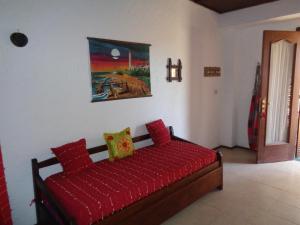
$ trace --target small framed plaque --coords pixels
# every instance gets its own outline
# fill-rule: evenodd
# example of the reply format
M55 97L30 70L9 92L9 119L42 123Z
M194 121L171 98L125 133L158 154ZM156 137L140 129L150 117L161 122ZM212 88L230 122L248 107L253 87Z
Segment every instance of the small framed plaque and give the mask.
M221 76L221 68L219 67L204 67L204 76L207 77L217 77Z

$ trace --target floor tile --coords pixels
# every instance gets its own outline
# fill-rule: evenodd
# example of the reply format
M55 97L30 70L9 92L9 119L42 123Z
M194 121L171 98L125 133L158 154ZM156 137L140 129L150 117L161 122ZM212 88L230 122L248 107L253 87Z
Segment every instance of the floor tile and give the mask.
M233 150L223 149L224 157L224 187L223 191L216 190L204 196L188 207L165 222L164 225L300 225L300 162L296 161L262 164L255 164L256 157L255 153L248 150L236 149Z

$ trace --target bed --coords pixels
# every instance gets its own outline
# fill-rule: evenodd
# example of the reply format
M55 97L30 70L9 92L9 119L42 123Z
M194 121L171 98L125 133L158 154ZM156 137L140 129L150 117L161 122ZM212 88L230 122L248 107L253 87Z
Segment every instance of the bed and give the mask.
M75 175L66 176L62 173L54 174L43 180L38 170L58 163L57 159L53 158L39 162L35 159L32 160L33 180L36 206L37 224L92 225L110 225L114 224L127 225L143 224L148 225L160 224L167 219L205 194L217 188L222 190L223 184L222 154L195 144L175 136L172 127L169 127L172 141L163 147L148 146L138 150L133 156L112 163L107 160L98 161L91 167ZM106 151L108 147L104 145L87 150L91 154ZM149 133L132 139L135 143L150 138Z

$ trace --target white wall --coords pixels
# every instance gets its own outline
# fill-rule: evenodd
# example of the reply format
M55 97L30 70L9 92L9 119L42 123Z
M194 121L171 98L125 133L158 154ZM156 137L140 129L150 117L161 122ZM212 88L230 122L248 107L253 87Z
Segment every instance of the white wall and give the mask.
M222 101L222 107L225 113L221 113L221 125L220 142L228 146L238 145L248 147L247 126L249 109L254 83L257 62L261 61L263 30L290 30L294 31L300 24L300 19L296 19L284 21L277 21L274 19L275 22L271 21L255 23L246 25L229 26L222 29L223 62L224 76L222 82Z
M163 118L168 125L173 125L177 134L207 146L212 147L219 145L219 120L218 115L219 95L213 93L220 88L220 78L203 78L203 65L220 65L220 38L216 14L187 0L88 0L0 0L0 102L1 106L0 123L0 136L6 169L9 193L13 214L14 224L31 225L35 220L34 208L28 206L33 197L30 161L34 156L40 160L51 156L50 147L57 146L86 136L89 147L103 144L102 135L103 131L116 131L128 126L132 127L134 135L145 133L143 124L157 118ZM151 43L151 80L153 97L90 104L91 96L89 59L87 36L138 42ZM166 61L168 57L181 58L183 65L183 82L166 83ZM23 48L18 48L12 45L9 39L10 34L18 29L29 36L29 44Z

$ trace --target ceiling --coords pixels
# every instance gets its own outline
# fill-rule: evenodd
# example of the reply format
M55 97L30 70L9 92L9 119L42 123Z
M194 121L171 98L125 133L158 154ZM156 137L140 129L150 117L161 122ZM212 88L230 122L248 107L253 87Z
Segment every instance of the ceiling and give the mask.
M219 13L224 13L249 7L258 5L271 2L277 1L279 0L191 0L194 2Z

